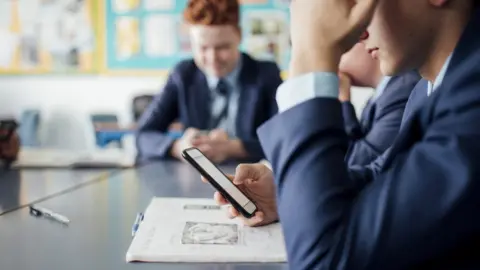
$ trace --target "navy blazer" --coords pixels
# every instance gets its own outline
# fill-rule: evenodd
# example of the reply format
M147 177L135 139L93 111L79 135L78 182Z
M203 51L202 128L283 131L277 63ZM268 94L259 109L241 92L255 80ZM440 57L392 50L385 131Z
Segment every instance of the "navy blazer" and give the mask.
M348 139L344 130L341 106L338 100L327 98L318 98L307 101L273 118L259 129L259 137L266 155L271 162L275 175L278 198L278 209L284 233L289 262L292 269L367 269L371 270L422 269L480 269L480 258L478 251L480 244L480 218L478 214L480 202L480 77L480 10L477 9L454 52L443 82L420 107L412 113L393 144L380 174L372 179L362 178L362 174L355 177L347 171L344 160Z
M428 97L427 93L428 89L428 81L424 79L421 79L414 88L411 93L406 104L402 118L400 126L400 131L409 120L413 112L421 107ZM349 165L349 173L353 175L351 177L355 178L372 179L381 171L384 165L386 158L390 155L391 147L386 150L372 162L366 165L353 164Z
M409 121L408 120L416 109L420 108L427 98L428 96L428 81L424 79L421 79L417 84L409 97L408 101L405 107L404 113L402 118L401 129L405 123Z
M166 134L168 128L173 121L178 120L186 127L191 127L203 130L208 129L211 115L211 91L208 86L206 76L195 64L193 60L187 60L178 64L169 76L163 91L155 97L138 122L138 129L136 135L136 143L138 151L138 162L153 159L169 157L169 151L175 139ZM277 113L277 107L275 99L276 89L281 83L280 71L276 64L272 62L254 60L246 54L242 54L242 66L239 77L241 87L236 124L237 137L241 140L246 150L249 154L249 160L258 160L264 157L256 132L257 128L263 123Z
M370 99L362 112L360 121L357 119L353 105L349 102L342 103L342 108L346 131L351 141L345 159L349 166L356 165L366 165L370 163L374 160L390 147L399 131L405 107L411 93L415 86L421 78L418 72L409 72L403 75L392 77L389 81L382 94L376 100Z

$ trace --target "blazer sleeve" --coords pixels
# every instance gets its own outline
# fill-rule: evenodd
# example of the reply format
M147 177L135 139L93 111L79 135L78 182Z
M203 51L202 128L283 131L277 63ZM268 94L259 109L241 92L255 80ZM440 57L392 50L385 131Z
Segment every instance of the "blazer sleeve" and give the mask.
M356 165L365 165L370 163L383 153L392 144L398 133L401 123L405 104L408 98L401 100L397 102L388 104L383 110L381 115L375 119L371 129L362 137L352 141L346 159L349 166Z
M355 140L360 138L364 136L358 118L357 119L356 113L354 107L351 102L343 102L341 103L343 116L344 118L345 130L348 136L349 136L351 140Z
M163 90L156 96L139 120L138 127L136 134L136 143L138 155L138 159L145 160L163 158L167 157L174 139L167 135L168 128L173 121L178 118L179 113L178 102L178 86L176 82L177 73L173 72L168 78Z
M344 160L345 150L348 140L344 130L341 106L337 100L325 98L316 98L303 103L275 117L259 129L259 137L266 155L272 165L276 180L278 209L284 233L289 262L291 269L358 269L381 270L410 269L415 265L445 254L470 239L480 228L480 219L475 218L480 200L478 193L480 189L478 153L480 152L479 129L472 124L480 119L480 107L473 105L479 100L469 98L467 92L464 98L457 94L454 98L447 97L437 111L431 111L425 133L420 141L398 146L392 159L373 181L358 186L347 169ZM478 96L478 84L468 92Z
M278 87L282 84L282 80L280 71L278 67L275 63L267 63L264 65L268 64L268 68L265 68L264 75L263 79L265 87L264 92L265 95L262 100L263 100L261 112L263 113L258 123L260 125L267 121L272 117L278 113L278 109L276 99L276 92ZM263 150L256 134L255 133L255 137L250 138L242 139L242 143L244 147L249 154L248 160L258 161L265 157Z
M412 72L404 75L395 77L391 79L386 88L384 93L375 101L376 111L374 121L371 129L365 134L352 142L346 157L347 162L349 166L358 165L365 165L372 162L391 146L397 135L400 129L406 104L412 91L420 78L417 73Z

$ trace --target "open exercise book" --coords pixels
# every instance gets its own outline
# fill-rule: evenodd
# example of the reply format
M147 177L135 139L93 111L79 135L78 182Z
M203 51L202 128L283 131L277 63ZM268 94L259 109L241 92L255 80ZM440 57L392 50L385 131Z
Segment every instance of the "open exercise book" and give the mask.
M231 220L227 218L225 212L210 199L164 198L153 198L144 215L144 219L139 228L127 252L126 257L127 262L135 261L154 262L286 262L286 255L282 231L279 224L255 228L244 226L237 219Z

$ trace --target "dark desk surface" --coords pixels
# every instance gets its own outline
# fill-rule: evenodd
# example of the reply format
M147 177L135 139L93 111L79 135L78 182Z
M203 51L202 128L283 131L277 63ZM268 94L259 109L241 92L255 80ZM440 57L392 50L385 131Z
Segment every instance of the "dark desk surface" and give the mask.
M173 269L219 269L288 269L286 264L179 264L145 263L126 264L125 255L131 241L131 227L137 212L144 211L153 196L172 197L203 197L210 198L213 194L213 189L208 185L201 182L197 173L187 165L172 161L152 164L135 170L127 170L121 173L112 175L110 178L57 197L44 201L40 205L51 209L68 217L72 221L67 228L55 222L30 216L27 209L22 209L0 216L0 269L5 270L20 269L24 270L35 269L47 270L60 269L80 270L89 269L117 269ZM225 172L233 172L234 167L224 167Z
M86 184L102 177L108 177L110 173L106 170L79 170L57 169L47 169L43 170L35 169L28 169L26 170L18 170L0 171L0 216L4 213L15 209L23 205L27 205L31 203L74 188L77 186Z

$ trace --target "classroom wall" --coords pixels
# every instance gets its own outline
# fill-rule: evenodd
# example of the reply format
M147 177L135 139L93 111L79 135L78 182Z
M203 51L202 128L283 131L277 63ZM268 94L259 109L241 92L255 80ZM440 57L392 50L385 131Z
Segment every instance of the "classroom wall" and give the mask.
M157 93L161 88L164 82L164 78L148 77L116 77L82 76L0 76L0 115L12 115L19 117L24 109L41 109L41 120L40 141L44 146L76 150L95 147L92 127L88 117L90 113L104 112L117 114L121 124L131 123L131 100L136 95L147 93ZM372 92L368 89L356 89L353 93L353 103L359 112Z

